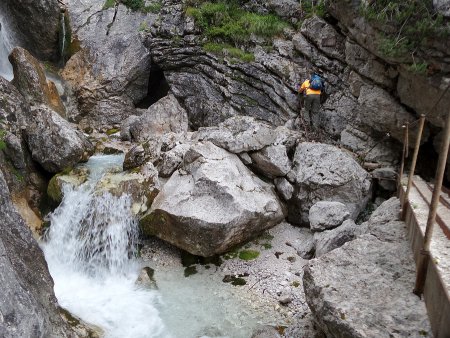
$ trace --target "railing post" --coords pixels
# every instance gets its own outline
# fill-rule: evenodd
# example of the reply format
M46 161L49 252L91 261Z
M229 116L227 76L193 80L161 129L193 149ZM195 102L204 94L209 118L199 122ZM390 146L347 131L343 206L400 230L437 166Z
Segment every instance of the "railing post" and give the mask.
M407 126L405 125L402 126L403 130L403 146L401 162L400 168L398 176L397 187L397 197L400 198L401 188L402 179L403 175L405 158L406 158L407 136Z
M414 293L419 296L423 295L424 286L426 279L428 265L430 253L430 247L437 211L437 209L440 197L442 184L445 171L446 164L450 140L450 113L448 113L445 126L439 157L435 180L435 184L430 207L424 238L424 242L423 247L420 253L415 286Z
M419 124L416 140L413 156L410 170L408 178L407 188L404 197L402 205L402 209L401 220L404 220L406 216L407 205L410 191L414 174L419 150L425 119L425 115L421 114Z

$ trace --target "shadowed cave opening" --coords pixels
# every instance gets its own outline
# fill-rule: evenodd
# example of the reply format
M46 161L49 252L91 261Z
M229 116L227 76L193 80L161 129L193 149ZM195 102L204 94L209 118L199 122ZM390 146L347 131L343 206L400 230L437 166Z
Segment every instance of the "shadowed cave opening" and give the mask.
M142 99L136 106L137 108L146 109L159 100L167 95L170 87L165 77L163 70L158 65L153 63L150 70L149 79L148 85L147 96Z

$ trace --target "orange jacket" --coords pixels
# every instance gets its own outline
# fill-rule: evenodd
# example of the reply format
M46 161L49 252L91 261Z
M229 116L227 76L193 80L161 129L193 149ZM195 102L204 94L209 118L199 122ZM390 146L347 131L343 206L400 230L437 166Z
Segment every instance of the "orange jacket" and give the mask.
M314 94L319 95L321 94L321 90L316 90L308 88L310 87L310 82L309 80L305 80L299 89L300 94L306 90L306 95L309 95Z

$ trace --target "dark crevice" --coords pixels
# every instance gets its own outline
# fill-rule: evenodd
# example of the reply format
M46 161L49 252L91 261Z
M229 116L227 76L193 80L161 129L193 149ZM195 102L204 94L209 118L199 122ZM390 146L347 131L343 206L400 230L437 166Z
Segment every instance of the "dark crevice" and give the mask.
M163 70L156 64L152 64L149 77L147 96L142 99L136 106L137 108L146 109L159 100L167 95L170 89L170 87L165 77Z

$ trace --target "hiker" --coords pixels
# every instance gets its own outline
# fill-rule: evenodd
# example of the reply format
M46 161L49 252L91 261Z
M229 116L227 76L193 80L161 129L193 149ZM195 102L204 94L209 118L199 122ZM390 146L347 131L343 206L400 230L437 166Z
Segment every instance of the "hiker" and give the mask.
M313 73L310 79L305 80L302 84L298 89L299 93L304 93L305 97L304 105L305 113L304 117L309 121L310 128L312 129L312 118L313 114L318 114L320 106L320 102L321 92L323 88L323 81L319 75L315 73Z

